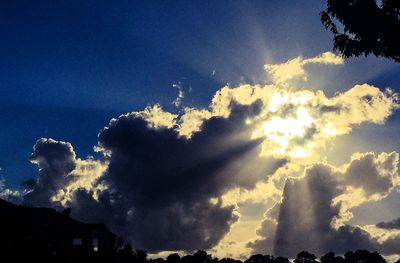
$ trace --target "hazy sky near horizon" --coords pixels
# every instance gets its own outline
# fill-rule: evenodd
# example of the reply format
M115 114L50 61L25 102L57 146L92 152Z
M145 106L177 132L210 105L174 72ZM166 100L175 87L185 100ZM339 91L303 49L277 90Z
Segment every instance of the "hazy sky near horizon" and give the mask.
M138 247L154 251L186 251L205 248L219 255L241 256L251 252L275 253L289 256L301 247L275 237L291 225L301 224L298 236L312 230L330 237L323 241L313 237L308 241L292 238L298 244L325 244L315 249L319 254L339 238L365 240L353 247L377 248L388 254L400 254L390 249L399 241L400 224L396 230L374 226L381 221L387 222L400 217L397 167L400 148L399 119L395 95L400 85L400 64L377 57L341 59L332 53L332 37L321 24L318 13L325 8L325 1L43 1L4 1L0 3L0 120L2 124L0 140L0 187L22 191L21 182L38 178L25 202L56 207L71 206L80 219L106 221L117 234L126 232L124 227L115 223L123 220L131 231L128 238ZM301 206L327 211L326 215L314 215L314 222L290 221L290 217L309 217L308 212L292 206L302 196ZM152 224L139 221L155 217L166 219ZM353 243L347 241L334 249L341 251ZM106 211L112 211L118 218L105 218ZM94 214L93 218L83 212L88 206ZM160 233L160 241L151 240ZM151 167L156 160L160 168ZM177 216L179 223L172 223Z

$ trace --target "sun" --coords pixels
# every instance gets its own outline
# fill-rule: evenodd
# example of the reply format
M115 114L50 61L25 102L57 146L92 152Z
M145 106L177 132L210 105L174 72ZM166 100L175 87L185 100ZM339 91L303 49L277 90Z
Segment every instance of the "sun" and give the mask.
M300 141L307 135L307 130L312 127L314 120L310 113L304 108L298 108L294 115L286 117L274 117L263 123L262 128L262 132L269 142L268 143L269 150L276 154L283 155L288 155L292 157L302 157L307 156L307 149L299 144L294 143L295 140Z

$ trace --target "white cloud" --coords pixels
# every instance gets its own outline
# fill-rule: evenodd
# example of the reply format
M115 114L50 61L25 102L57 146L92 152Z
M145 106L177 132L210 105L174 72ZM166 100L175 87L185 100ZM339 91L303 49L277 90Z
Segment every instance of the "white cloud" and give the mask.
M172 88L173 87L178 89L178 94L174 101L172 103L175 107L179 107L181 105L182 101L183 100L185 95L181 85L181 83L175 83L177 84L172 84Z
M323 64L340 65L345 63L342 57L338 56L331 52L326 52L314 57L305 59L301 57L294 58L284 63L278 64L267 64L263 67L271 77L273 81L277 84L283 84L295 78L301 78L307 81L307 76L305 71L304 66L310 64Z
M5 185L5 179L2 177L0 177L0 198L12 201L19 201L22 195L19 191L7 188ZM0 169L1 171L1 167Z

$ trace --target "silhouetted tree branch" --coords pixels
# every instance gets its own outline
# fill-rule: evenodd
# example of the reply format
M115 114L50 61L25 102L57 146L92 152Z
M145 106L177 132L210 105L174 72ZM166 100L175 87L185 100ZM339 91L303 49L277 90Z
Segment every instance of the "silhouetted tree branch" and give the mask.
M383 0L380 6L377 5L376 0L327 0L327 9L320 13L322 24L333 33L334 49L342 53L343 57L348 57L364 55L366 56L371 54L388 58L395 60L396 62L400 62L400 0Z

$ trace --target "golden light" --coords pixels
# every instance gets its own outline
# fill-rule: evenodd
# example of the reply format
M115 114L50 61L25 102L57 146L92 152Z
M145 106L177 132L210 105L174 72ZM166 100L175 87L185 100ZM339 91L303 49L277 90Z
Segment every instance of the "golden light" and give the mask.
M294 147L290 145L292 140L298 138L303 138L306 134L307 128L311 127L314 121L313 117L310 114L305 108L298 108L294 117L281 118L283 117L274 117L264 123L262 129L264 135L267 139L271 141L271 145L275 146L272 150L279 154L287 154L293 157L301 157L307 155L307 150L304 148L298 145Z

